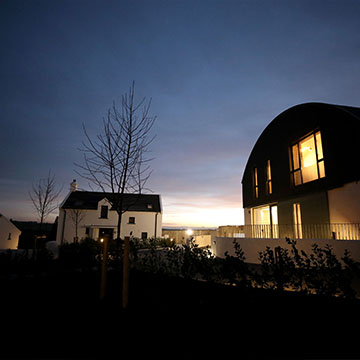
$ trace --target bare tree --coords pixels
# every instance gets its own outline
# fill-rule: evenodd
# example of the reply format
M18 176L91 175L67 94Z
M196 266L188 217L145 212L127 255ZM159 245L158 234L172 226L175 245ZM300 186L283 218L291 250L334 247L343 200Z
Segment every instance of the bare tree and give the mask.
M75 240L77 243L78 239L78 228L81 222L83 221L86 214L85 213L82 209L71 209L69 213L69 215L74 224L75 228Z
M150 136L150 131L157 117L150 117L151 98L148 102L144 97L139 103L135 104L135 83L133 82L128 92L121 97L121 110L116 109L115 102L103 120L102 132L93 139L88 135L84 124L83 129L86 140L83 144L84 162L82 165L74 164L81 170L77 173L104 192L111 192L113 196L108 200L118 215L117 234L118 240L120 237L122 214L129 209L129 204L124 203L124 194L140 194L145 190L146 183L151 174L149 163L152 159L147 157L149 145L154 141L154 136Z
M29 196L37 213L40 224L39 229L41 235L42 226L47 217L58 207L56 200L61 192L62 188L57 190L56 187L55 176L49 171L47 178L40 179L38 182L32 185L32 189L29 193Z

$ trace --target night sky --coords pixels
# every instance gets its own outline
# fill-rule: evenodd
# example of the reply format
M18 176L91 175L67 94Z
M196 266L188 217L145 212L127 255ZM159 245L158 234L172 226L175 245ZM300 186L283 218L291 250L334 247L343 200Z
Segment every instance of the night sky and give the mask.
M272 119L287 108L300 103L316 101L355 106L360 106L360 1L251 0L247 1L175 0L158 1L56 0L32 1L1 0L0 5L0 141L0 213L17 220L36 220L28 195L32 184L52 171L59 185L64 185L60 201L68 191L70 182L76 177L81 189L89 189L87 182L76 175L74 163L83 161L78 149L83 141L82 122L94 136L100 131L102 118L114 101L120 106L121 96L135 80L138 101L143 97L152 98L151 114L158 117L153 129L156 138L151 146L153 175L148 185L154 192L162 195L165 225L212 226L243 223L241 180L247 159L258 137ZM47 220L54 221L56 213Z

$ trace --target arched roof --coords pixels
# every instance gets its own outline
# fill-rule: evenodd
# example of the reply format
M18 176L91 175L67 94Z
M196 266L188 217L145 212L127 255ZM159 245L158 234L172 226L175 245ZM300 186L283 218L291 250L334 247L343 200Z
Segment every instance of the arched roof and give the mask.
M335 183L344 183L348 181L350 172L352 180L359 177L360 171L351 166L351 159L360 155L359 137L360 133L360 108L347 106L313 102L296 105L284 111L272 120L260 135L251 152L245 169L242 181L243 185L243 198L246 203L250 196L244 192L249 191L247 183L252 182L252 167L263 167L267 159L272 159L272 167L276 172L278 167L282 168L278 170L286 176L286 182L283 178L282 187L289 179L289 149L292 144L316 129L321 129L327 174L333 181L327 181L327 186L335 186Z

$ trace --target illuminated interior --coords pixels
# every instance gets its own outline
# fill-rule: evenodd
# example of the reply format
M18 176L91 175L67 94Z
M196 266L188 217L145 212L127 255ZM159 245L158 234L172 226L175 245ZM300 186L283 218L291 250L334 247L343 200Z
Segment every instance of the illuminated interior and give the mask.
M264 206L266 207L255 208L253 209L252 224L253 225L269 225L271 224L270 217L270 207L268 206Z
M271 171L271 167L270 160L267 161L266 178L266 190L268 195L272 194L272 188Z
M252 209L252 218L253 232L252 236L255 237L274 238L278 237L278 217L277 206L273 205L271 206L266 206Z
M258 191L258 179L257 168L254 168L254 174L253 172L254 179L253 177L254 181L254 190L255 196L257 199L259 194Z
M302 234L302 229L301 212L300 203L294 203L293 206L294 227L294 234L296 239L300 239L303 237Z
M321 135L320 130L302 140L298 143L292 146L292 167L294 183L295 185L299 185L325 177L325 171L322 146Z
M318 179L317 166L317 162L314 137L310 135L310 137L305 139L299 143L300 154L302 174L302 179L304 183L312 181Z

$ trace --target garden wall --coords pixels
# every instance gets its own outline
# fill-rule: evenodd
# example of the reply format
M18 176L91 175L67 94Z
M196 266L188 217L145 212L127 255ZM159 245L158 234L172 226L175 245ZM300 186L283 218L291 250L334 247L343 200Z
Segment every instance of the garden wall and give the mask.
M195 235L194 238L194 242L200 247L202 247L211 246L212 242L212 238L213 239L217 238L211 235Z
M260 262L258 257L258 253L265 250L268 245L273 251L274 248L279 246L290 250L291 246L287 244L286 239L247 238L232 238L216 237L212 242L212 250L215 256L223 258L226 251L231 255L235 255L233 241L236 240L236 242L240 244L246 258L247 263L259 264ZM351 252L351 258L355 261L360 262L360 241L356 240L343 240L321 239L301 239L297 241L296 246L298 250L303 250L309 255L312 251L312 245L316 244L323 249L327 244L331 246L335 255L340 260L343 256L346 249Z

